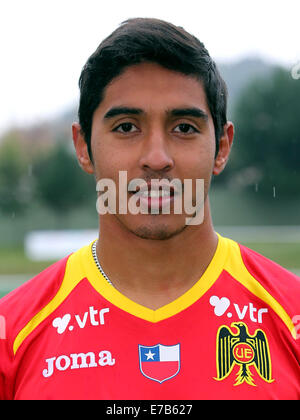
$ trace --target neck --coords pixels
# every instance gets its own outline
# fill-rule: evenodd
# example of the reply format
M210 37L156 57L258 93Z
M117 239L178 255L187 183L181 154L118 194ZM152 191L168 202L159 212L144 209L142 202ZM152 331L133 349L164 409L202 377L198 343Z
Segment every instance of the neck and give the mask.
M119 224L101 220L101 232L97 246L97 255L105 272L114 286L122 293L134 301L152 309L156 309L176 299L193 286L203 274L214 255L217 245L218 239L213 227L210 215L208 199L207 200L204 222L197 226L189 226L180 233L166 240L158 240L142 239Z

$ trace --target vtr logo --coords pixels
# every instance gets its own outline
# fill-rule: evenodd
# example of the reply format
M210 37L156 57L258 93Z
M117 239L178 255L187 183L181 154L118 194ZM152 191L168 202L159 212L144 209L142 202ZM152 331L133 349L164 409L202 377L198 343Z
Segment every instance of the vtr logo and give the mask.
M247 313L248 313L251 321L257 323L262 323L262 315L268 312L268 308L263 308L257 309L251 302L247 305L245 305L241 308L237 303L233 303L233 307L236 314L239 319L242 320L244 319ZM220 297L213 295L215 296L211 296L209 302L214 307L214 311L215 315L220 316L224 315L231 304L230 300L226 297L218 298ZM230 318L234 315L229 310L226 315Z
M88 319L89 321L88 325L94 326L105 325L105 320L104 315L109 312L109 308L103 308L99 310L96 309L91 305L88 310L83 315L76 314L74 315L73 322L70 324L72 318L71 314L65 314L64 316L55 318L52 323L52 326L57 329L57 334L62 334L66 331L67 327L69 331L73 331L74 327L78 327L83 330L87 324Z

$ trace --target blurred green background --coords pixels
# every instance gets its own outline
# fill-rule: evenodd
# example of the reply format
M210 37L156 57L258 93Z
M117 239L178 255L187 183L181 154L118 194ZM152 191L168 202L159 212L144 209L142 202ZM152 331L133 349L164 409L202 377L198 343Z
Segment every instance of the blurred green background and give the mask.
M234 122L236 128L234 145L230 161L223 174L213 179L210 197L214 223L216 230L237 240L298 274L300 273L300 172L299 168L300 144L299 116L300 80L292 79L291 70L253 58L226 65L219 63L219 68L227 84L229 92L228 118ZM71 123L77 119L75 106L57 118L25 128L20 127L12 128L0 137L0 296L4 295L52 263L54 261L33 261L25 254L24 241L28 233L37 230L97 229L96 194L93 177L85 174L77 164L71 138Z

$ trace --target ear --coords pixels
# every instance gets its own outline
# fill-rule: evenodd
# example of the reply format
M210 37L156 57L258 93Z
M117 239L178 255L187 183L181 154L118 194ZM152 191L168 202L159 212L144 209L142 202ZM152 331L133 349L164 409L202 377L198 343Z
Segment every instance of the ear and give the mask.
M215 165L214 163L213 173L214 175L218 175L222 172L226 165L228 160L232 145L233 141L234 133L234 126L232 122L227 122L224 126L223 134L220 139L219 142L219 150L217 155L215 159Z
M76 122L72 124L72 132L73 142L76 152L77 157L79 164L84 171L90 174L94 174L94 167L89 155L86 141L85 140L80 124Z

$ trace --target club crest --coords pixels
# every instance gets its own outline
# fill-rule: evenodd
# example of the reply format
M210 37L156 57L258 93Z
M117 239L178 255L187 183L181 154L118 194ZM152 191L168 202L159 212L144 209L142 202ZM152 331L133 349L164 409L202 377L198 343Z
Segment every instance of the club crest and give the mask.
M140 370L143 375L148 378L155 381L161 383L167 380L172 378L177 375L180 369L180 344L168 346L158 344L153 346L149 346L139 345L139 360Z
M216 347L216 359L217 377L213 378L219 381L223 380L230 375L235 365L240 367L236 377L235 386L242 384L244 382L252 386L256 386L253 379L253 373L250 369L252 366L263 380L269 383L273 382L272 375L271 360L268 342L266 335L261 329L257 329L253 335L250 335L246 324L242 322L235 322L231 324L231 328L225 325L221 326L217 332Z

